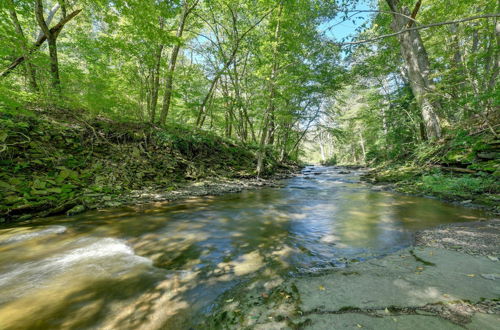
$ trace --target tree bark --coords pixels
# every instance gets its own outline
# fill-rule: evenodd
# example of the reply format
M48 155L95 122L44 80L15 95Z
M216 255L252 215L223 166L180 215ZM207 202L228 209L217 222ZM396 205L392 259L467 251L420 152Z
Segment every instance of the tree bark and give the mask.
M60 85L60 81L58 64L57 47L56 41L57 37L57 34L51 32L48 27L45 21L43 11L43 7L42 0L36 0L35 5L35 14L38 24L43 32L47 39L48 45L49 47L50 65L51 63L50 70L52 78L52 86L58 94L61 92Z
M236 39L234 43L234 46L230 55L229 58L225 59L226 58L223 53L224 62L222 68L216 74L212 81L208 92L204 98L201 105L200 104L199 112L197 117L196 126L200 128L203 124L203 118L205 114L208 100L211 98L214 88L224 72L228 69L235 59L239 48L240 44L244 38L266 18L269 14L273 12L274 8L266 13L257 21L245 31L243 33L235 35ZM233 14L233 27L236 23L236 19ZM213 31L217 36L217 31ZM235 28L233 31L237 31Z
M366 163L366 152L364 139L362 133L362 131L363 130L359 129L359 134L361 150L362 150L363 161L363 165L367 164Z
M201 127L203 123L203 118L205 115L208 102L210 99L217 83L222 74L222 69L220 72L216 74L210 85L209 91L207 93L201 103L198 114L196 122L196 127Z
M441 130L439 118L437 114L438 104L432 98L432 93L434 86L430 78L430 66L428 56L424 45L418 30L410 30L398 35L400 46L400 50L406 65L411 88L421 112L423 121L425 128L426 137L430 140L434 140L441 137ZM393 22L392 27L395 32L405 29L410 20L402 15L393 14ZM386 0L391 10L396 13L407 15L409 14L408 8L402 7L398 0Z
M79 9L66 16L65 18L61 19L61 21L49 30L51 33L57 36L61 31L64 26L68 22L81 12L81 9ZM11 73L17 66L23 63L27 59L24 55L17 58L1 73L0 72L0 77L5 77ZM40 48L40 47L47 39L46 34L42 34L33 45L29 51L28 56Z
M179 52L181 47L181 38L182 38L188 16L198 3L198 0L195 1L193 5L190 6L186 0L185 0L183 4L183 8L180 19L179 24L176 35L177 39L178 38L177 42L173 48L170 58L169 63L165 86L165 90L163 98L162 111L161 111L159 123L164 125L170 108L173 89L173 85L175 69Z
M16 32L21 40L21 45L23 52L23 58L27 58L29 51L26 38L17 16L15 8L15 4L13 0L10 0L10 6L9 13L14 25ZM31 62L27 62L26 64L29 82L30 86L33 91L38 91L38 86L36 80L36 72L34 67Z
M154 124L156 117L156 110L158 101L159 89L160 73L162 54L164 46L161 42L156 49L155 59L156 61L152 76L152 88L150 102L150 122ZM163 30L164 22L163 18L160 18L159 23L161 31Z
M50 25L56 13L59 9L60 8L60 4L58 1L52 8L47 16L47 17L45 20L47 26L51 26ZM41 38L41 37L45 35L43 31L43 30L40 29L39 34L38 32L37 40ZM65 15L64 14L63 19L67 16Z
M276 87L275 82L277 74L278 64L277 60L278 52L278 46L280 37L281 27L281 17L284 5L280 4L277 21L273 41L275 42L273 52L273 57L274 61L269 82L269 97L268 106L265 112L257 156L257 165L256 170L258 178L263 171L264 165L264 160L266 153L266 145L268 141L268 135L272 132L269 132L269 124L271 120L271 116L274 114Z

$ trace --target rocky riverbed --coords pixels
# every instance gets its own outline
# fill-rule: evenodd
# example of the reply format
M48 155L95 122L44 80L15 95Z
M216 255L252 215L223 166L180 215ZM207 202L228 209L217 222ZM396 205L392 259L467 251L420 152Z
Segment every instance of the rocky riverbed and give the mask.
M211 327L233 329L244 327L259 329L360 329L496 329L500 321L500 263L498 259L500 250L499 231L500 219L448 225L416 232L415 246L382 257L359 263L349 263L343 268L314 276L307 276L269 281L256 281L228 294L238 297L221 300L221 307L210 320Z

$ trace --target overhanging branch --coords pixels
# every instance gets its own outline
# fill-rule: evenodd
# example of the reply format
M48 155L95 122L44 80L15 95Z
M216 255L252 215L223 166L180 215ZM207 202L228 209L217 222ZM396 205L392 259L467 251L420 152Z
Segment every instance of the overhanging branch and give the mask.
M48 31L56 36L60 33L65 24L67 23L76 16L83 10L80 9L75 11L63 18L53 27ZM0 77L5 77L9 74L19 65L26 60L26 56L20 56L13 61L0 75ZM47 38L45 34L42 34L33 45L29 51L28 56L40 48L42 44L46 41Z
M353 42L339 43L334 43L339 46L360 44L372 42L383 39L389 37L396 36L400 34L405 33L410 31L424 29L437 26L456 24L474 20L481 19L500 17L500 13L498 14L489 14L474 16L458 20L448 21L444 22L440 22L424 25L409 28L401 30L397 32L382 35L374 38L363 40Z

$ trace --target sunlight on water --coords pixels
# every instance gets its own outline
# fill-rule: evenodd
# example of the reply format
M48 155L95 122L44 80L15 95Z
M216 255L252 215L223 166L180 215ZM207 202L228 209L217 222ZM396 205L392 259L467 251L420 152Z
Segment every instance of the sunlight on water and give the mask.
M216 197L194 198L181 202L89 212L75 217L58 217L36 220L17 227L0 227L0 329L37 328L89 328L152 329L185 327L196 322L203 313L209 312L211 305L219 295L241 281L257 276L269 278L268 283L280 283L283 277L341 267L351 259L361 260L392 252L410 245L413 231L445 223L485 219L486 215L478 211L457 207L434 200L374 191L367 185L359 183L358 173L339 174L340 169L319 167L305 168L302 175L288 180L284 188L270 188Z

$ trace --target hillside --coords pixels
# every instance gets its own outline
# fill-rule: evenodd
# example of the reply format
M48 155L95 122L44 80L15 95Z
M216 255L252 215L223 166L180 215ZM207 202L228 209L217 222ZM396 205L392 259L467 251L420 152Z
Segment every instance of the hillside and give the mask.
M1 164L0 177L1 200L0 205L0 220L6 221L18 218L27 218L33 215L49 215L67 212L72 213L99 206L118 206L114 199L134 190L172 191L190 182L208 178L251 178L255 176L255 147L231 141L202 130L172 125L162 128L142 123L117 122L101 117L87 119L81 114L77 116L74 111L57 109L49 111L31 111L22 115L0 114L0 160ZM265 174L273 174L279 167L272 157Z

